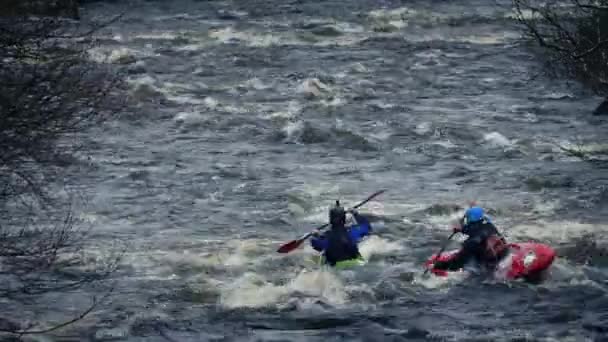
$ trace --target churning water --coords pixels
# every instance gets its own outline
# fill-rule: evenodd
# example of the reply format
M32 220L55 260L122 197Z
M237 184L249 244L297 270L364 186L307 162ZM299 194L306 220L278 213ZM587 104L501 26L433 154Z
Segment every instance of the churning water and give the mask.
M607 262L581 262L601 253L608 227L608 202L605 166L586 163L566 154L557 145L606 146L607 132L589 114L599 101L576 87L534 76L539 71L536 60L520 42L509 3L477 0L438 1L198 0L100 2L85 6L83 15L106 18L126 10L126 16L109 30L101 32L102 45L90 51L90 59L114 65L128 74L130 93L139 106L88 135L96 171L80 177L92 199L84 214L93 223L100 250L115 238L129 243L121 271L113 276L118 288L109 306L85 322L81 338L139 341L373 341L429 340L444 341L597 341L608 338ZM441 280L422 276L422 264L449 236L449 223L472 198L485 207L510 241L538 240L553 245L559 254L550 279L541 285L480 281L460 276ZM314 254L309 246L285 256L274 253L279 244L295 238L326 221L326 209L338 198L347 206L382 188L391 189L361 209L371 216L377 234L360 247L371 263L354 271L333 272L320 269L309 259ZM597 240L597 246L586 243L590 236Z

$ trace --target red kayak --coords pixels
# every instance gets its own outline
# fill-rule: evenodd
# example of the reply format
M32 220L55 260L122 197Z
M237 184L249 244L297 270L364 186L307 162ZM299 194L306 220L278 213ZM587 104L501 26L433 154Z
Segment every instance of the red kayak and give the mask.
M525 278L530 280L540 278L552 264L555 258L556 253L552 248L544 244L528 242L529 243L516 243L508 244L509 251L505 257L499 262L494 273L497 277L509 279ZM439 258L439 261L447 261L455 256L458 250L453 250L442 253ZM452 271L434 269L429 270L437 276L446 276L451 272L458 272L462 270ZM437 255L433 254L425 264L428 269L436 259Z

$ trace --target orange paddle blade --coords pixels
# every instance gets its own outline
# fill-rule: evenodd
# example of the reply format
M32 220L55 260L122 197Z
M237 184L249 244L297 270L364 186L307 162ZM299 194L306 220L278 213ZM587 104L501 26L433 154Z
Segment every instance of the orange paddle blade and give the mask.
M298 248L304 240L300 239L298 240L293 240L280 246L277 251L279 253L288 253Z

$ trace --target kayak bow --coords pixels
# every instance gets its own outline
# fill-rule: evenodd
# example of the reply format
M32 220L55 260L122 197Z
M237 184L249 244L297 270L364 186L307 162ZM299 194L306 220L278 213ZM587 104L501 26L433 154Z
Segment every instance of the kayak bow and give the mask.
M361 256L357 258L340 261L335 264L332 268L339 269L348 269L367 264L367 260ZM312 257L312 260L318 265L326 265L324 256L321 253Z

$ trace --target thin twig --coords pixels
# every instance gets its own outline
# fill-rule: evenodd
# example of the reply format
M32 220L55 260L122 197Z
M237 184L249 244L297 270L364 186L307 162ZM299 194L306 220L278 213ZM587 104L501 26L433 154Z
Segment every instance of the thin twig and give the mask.
M110 296L114 289L113 286L99 301L95 296L91 305L85 310L77 316L69 320L46 329L32 330L18 330L16 331L0 329L0 332L8 333L17 335L21 336L26 335L39 334L43 334L58 330L74 323L83 319L89 314L102 302Z

